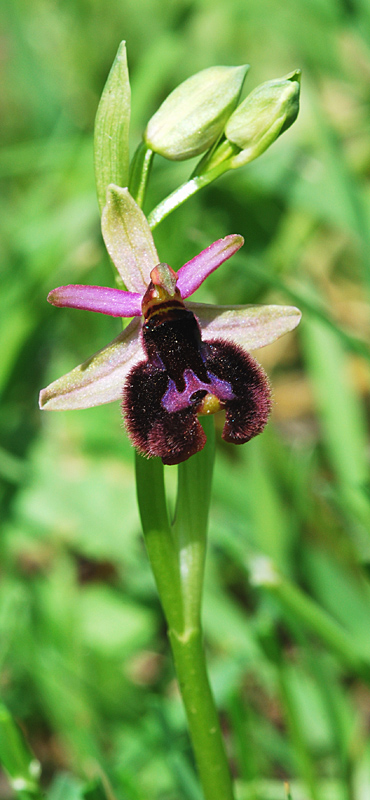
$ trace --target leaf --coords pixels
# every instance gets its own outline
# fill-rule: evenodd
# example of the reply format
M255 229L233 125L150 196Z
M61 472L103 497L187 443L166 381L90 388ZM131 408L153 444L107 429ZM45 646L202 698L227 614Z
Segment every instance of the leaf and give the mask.
M35 799L43 797L38 782L41 768L39 763L30 750L20 730L16 724L7 708L1 704L0 707L0 762L7 773L13 790L17 792L29 792Z

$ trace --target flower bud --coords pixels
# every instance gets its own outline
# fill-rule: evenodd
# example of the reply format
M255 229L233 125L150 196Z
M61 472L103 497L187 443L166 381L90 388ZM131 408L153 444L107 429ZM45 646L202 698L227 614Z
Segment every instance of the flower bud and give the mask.
M241 152L232 157L230 166L235 167L241 166L257 157L267 149L295 120L299 112L300 78L301 72L298 70L280 79L273 80L262 84L252 91L229 118L225 128L225 135L230 142L240 148Z
M184 160L198 155L209 149L221 134L227 121L237 104L245 76L249 65L237 67L212 67L199 72L182 83L168 96L148 123L144 136L145 144L154 151L171 160Z

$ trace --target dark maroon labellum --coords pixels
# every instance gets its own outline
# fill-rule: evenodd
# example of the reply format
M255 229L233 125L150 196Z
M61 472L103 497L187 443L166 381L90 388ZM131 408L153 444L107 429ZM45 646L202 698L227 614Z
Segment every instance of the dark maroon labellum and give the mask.
M222 340L202 341L200 327L193 313L185 307L177 290L171 297L151 283L143 301L144 322L142 332L147 359L134 367L128 377L123 396L123 409L128 433L134 445L146 456L160 456L164 464L178 464L203 448L206 438L197 415L212 413L225 408L226 416L222 437L227 441L237 444L243 444L264 429L270 409L270 392L266 376L255 360L239 346Z

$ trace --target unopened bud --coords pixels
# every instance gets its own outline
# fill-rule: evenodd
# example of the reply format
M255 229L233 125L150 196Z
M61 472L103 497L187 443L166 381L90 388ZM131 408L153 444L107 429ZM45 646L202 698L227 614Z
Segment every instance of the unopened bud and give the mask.
M234 167L238 167L254 159L262 153L286 130L290 127L297 117L299 109L300 83L301 72L298 70L280 79L269 81L259 86L251 92L230 117L225 128L225 135L229 141L240 148L241 152L232 157L230 165Z
M223 131L226 123L237 104L244 79L249 67L246 65L238 67L211 67L194 75L179 85L165 100L149 122L144 136L145 144L154 151L171 160L184 160L199 155L211 147Z

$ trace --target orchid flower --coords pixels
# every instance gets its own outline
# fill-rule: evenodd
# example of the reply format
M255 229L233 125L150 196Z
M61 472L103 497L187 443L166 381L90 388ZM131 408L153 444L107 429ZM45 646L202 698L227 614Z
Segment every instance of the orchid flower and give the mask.
M160 456L164 464L178 464L203 448L206 438L197 416L225 410L224 440L238 444L244 443L263 430L268 418L271 404L269 384L265 374L249 352L268 344L297 326L301 314L295 307L270 305L222 306L185 302L214 270L239 250L245 240L239 235L229 235L216 241L180 268L177 273L165 263L160 263L147 220L127 190L110 185L102 218L102 230L107 249L127 289L74 285L62 286L50 292L47 301L57 306L85 309L119 317L134 317L128 326L108 345L66 375L52 383L40 393L40 407L52 410L80 409L121 399L126 429L133 444L146 456Z

